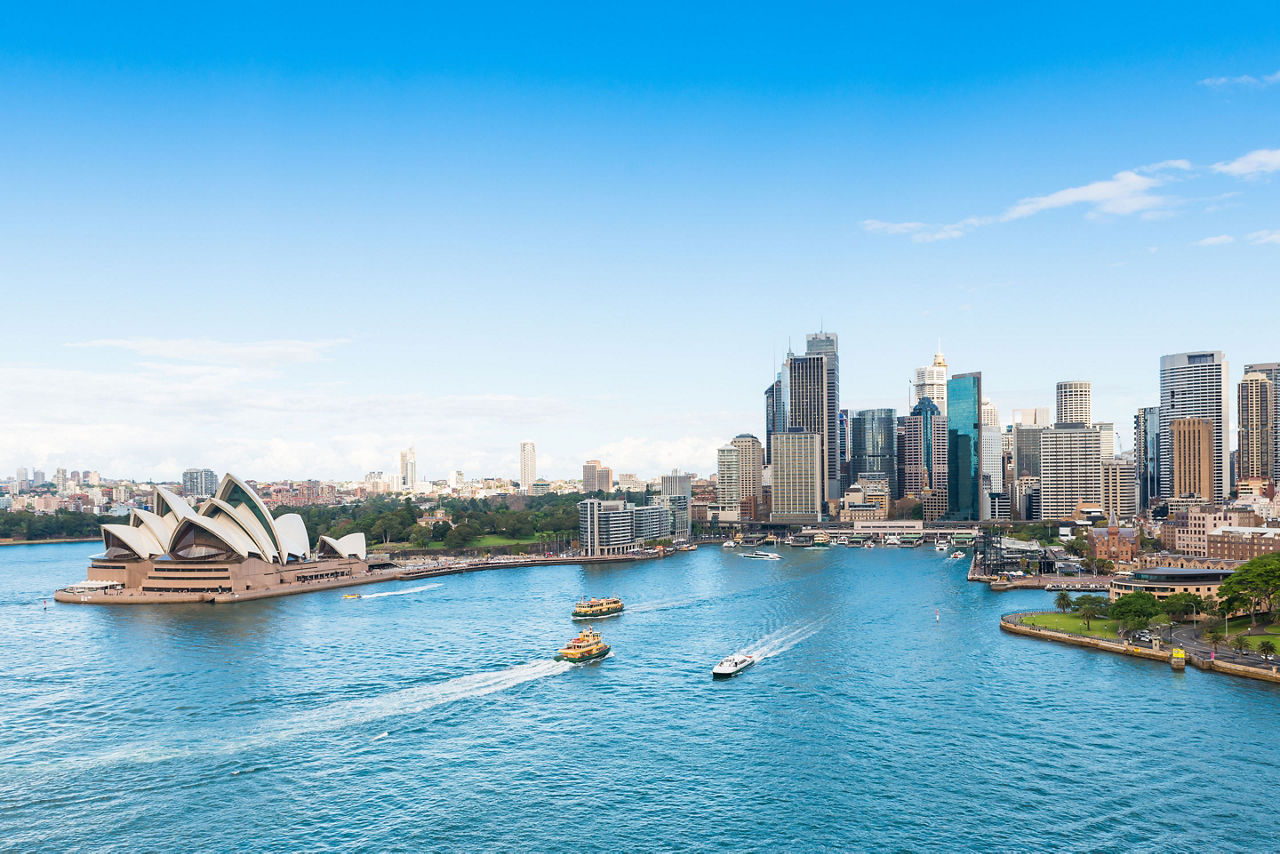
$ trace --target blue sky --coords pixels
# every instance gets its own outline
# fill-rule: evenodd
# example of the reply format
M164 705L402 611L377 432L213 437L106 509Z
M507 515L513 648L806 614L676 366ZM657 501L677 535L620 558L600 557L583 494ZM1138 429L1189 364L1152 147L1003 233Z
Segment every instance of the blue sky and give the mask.
M62 466L166 478L193 464L252 477L355 477L390 466L399 447L415 444L422 473L516 474L518 441L536 440L543 475L571 476L588 456L648 476L675 465L706 473L727 437L762 428L761 393L788 344L823 326L841 335L843 401L852 408L904 405L909 372L928 361L940 336L953 371L982 370L987 394L1002 410L1050 404L1057 379L1091 379L1097 416L1128 425L1135 407L1156 402L1158 356L1186 349L1224 349L1236 380L1245 362L1280 360L1275 324L1280 303L1280 19L1271 5L1152 4L1144 7L924 4L907 11L843 7L649 3L603 9L592 5L350 8L221 4L196 11L167 7L18 9L0 32L0 267L9 355L0 376L0 469Z

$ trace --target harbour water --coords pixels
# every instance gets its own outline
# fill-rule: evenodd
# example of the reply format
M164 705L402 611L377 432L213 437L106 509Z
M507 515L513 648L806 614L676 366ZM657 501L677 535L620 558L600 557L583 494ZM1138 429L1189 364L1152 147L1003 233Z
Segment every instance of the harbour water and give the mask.
M571 566L503 570L363 588L366 598L345 601L338 590L225 606L87 607L40 602L57 586L80 579L94 544L0 548L0 847L11 850L779 850L1254 850L1280 839L1275 783L1280 760L1280 687L1005 635L996 628L1001 612L1050 606L1052 593L994 593L965 581L966 564L931 550L782 549L783 561L753 561L711 546L656 562L599 568ZM614 652L602 662L578 667L552 661L555 650L578 629L568 615L579 595L614 595L627 601L626 613L596 623ZM711 665L738 648L764 658L736 679L712 682Z

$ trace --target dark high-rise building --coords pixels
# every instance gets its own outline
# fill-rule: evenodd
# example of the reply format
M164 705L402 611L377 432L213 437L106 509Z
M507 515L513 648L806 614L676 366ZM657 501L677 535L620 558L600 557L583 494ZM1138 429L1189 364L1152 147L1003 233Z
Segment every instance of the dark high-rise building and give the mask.
M824 502L828 494L826 486L831 465L837 466L834 470L838 479L838 460L832 459L838 452L836 423L831 423L828 431L828 397L826 357L819 354L792 355L788 356L784 370L788 377L789 397L787 404L787 432L798 431L817 434L819 441L819 482ZM826 452L829 447L832 453L830 458Z
M765 464L772 464L772 436L778 432L785 432L787 428L787 404L788 393L787 378L784 373L780 372L774 382L765 389Z
M1166 355L1160 358L1160 385L1161 391L1160 414L1160 494L1165 497L1177 496L1174 483L1174 448L1172 432L1174 422L1187 419L1203 419L1212 426L1212 486L1200 497L1210 501L1225 501L1230 488L1230 419L1231 397L1228 379L1229 371L1225 354L1216 350Z
M1138 510L1148 510L1159 496L1160 472L1160 410L1158 406L1140 408L1134 419L1134 453L1138 486Z
M917 402L910 415L903 419L902 440L898 446L900 462L900 487L903 495L919 499L922 504L925 521L932 521L944 516L947 508L947 419L941 415L937 406L930 398L924 397Z
M1012 427L1013 477L1040 477L1040 461L1041 435L1045 427L1041 426L1032 426L1016 423Z
M890 495L898 495L898 472L897 415L894 409L871 409L856 412L849 420L849 450L850 458L849 475L851 481L855 481L865 473L878 473L888 482Z
M982 517L981 485L982 461L981 408L982 404L981 373L956 374L947 383L948 412L947 419L948 519L979 521Z
M821 332L806 335L806 356L817 356L823 359L823 390L821 431L824 443L824 500L838 499L842 494L840 475L842 459L839 440L839 375L838 338L836 334Z

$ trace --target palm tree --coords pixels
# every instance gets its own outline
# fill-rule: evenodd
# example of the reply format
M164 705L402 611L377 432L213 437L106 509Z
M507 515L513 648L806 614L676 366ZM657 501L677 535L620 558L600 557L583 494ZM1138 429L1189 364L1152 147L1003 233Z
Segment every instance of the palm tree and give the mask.
M1243 655L1245 650L1249 647L1248 642L1243 634L1238 634L1231 639L1229 645L1238 655Z
M1073 603L1070 594L1064 590L1058 593L1054 600L1055 606L1058 610L1064 613L1071 608Z
M1260 641L1257 647L1258 652L1267 657L1274 656L1276 653L1276 646L1274 642L1269 639L1265 639Z
M1090 629L1091 620L1097 618L1100 612L1097 606L1091 603L1087 603L1080 607L1076 614L1083 622L1086 630Z
M1217 651L1218 645L1222 643L1225 638L1225 634L1221 628L1215 626L1205 632L1203 638L1205 642L1210 644L1215 656Z

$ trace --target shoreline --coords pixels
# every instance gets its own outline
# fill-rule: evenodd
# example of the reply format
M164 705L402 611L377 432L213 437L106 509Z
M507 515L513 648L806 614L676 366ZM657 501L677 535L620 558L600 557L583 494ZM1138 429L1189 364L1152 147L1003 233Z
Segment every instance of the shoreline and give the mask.
M1017 612L1001 616L999 626L1002 631L1033 638L1166 663L1172 668L1172 647L1156 649L1150 649L1121 640L1112 641L1023 624L1020 619L1027 616L1054 613L1049 611ZM1219 659L1207 659L1186 651L1185 658L1186 664L1207 672L1216 672L1239 677L1280 684L1280 668L1272 664L1270 670L1223 661Z
M101 541L101 536L93 536L95 537L71 538L63 538L32 540L0 540L0 547L7 546L40 545L74 543L84 543L97 542Z

